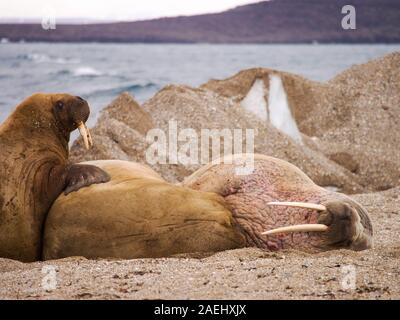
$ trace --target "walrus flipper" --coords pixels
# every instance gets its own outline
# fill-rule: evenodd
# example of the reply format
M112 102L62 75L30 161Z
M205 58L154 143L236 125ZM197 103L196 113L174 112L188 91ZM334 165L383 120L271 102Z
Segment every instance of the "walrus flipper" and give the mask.
M68 167L65 187L64 194L67 195L72 192L77 191L82 188L89 186L93 184L105 183L111 180L109 174L100 168L92 165L75 164Z

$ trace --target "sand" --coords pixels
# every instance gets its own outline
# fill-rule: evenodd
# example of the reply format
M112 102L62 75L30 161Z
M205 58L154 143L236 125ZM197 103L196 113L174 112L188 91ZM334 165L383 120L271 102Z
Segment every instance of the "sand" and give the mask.
M375 249L359 252L344 250L332 251L316 254L308 254L296 251L265 252L255 248L238 249L201 256L197 255L155 259L119 260L88 260L84 258L74 257L59 260L25 264L11 260L0 259L0 299L308 299L400 299L400 215L399 210L400 204L399 187L381 193L358 195L353 198L363 203L370 212L375 229ZM42 284L46 275L46 266L53 266L56 273L56 287L46 291ZM354 281L350 278L353 271L355 275Z

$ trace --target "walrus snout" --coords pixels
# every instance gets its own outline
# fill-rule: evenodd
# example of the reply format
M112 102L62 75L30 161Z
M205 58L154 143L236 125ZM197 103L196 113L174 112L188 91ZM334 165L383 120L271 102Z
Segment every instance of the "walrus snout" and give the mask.
M71 120L75 125L75 129L81 122L85 123L88 119L90 114L90 110L88 102L82 98L78 96L75 96L74 99L75 100L71 105L70 110Z
M318 223L327 225L328 227L324 236L327 246L338 248L347 248L358 251L368 249L372 247L372 226L364 208L355 203L346 201L335 201L325 204L327 210L321 213L318 218Z
M319 211L319 215L317 220L318 224L307 224L293 225L274 229L261 233L264 235L268 235L297 232L319 232L323 242L321 246L331 248L347 248L352 250L359 251L372 248L373 229L367 211L360 205L350 199L345 200L331 201L324 204L319 204L296 202L270 202L269 205L305 208Z

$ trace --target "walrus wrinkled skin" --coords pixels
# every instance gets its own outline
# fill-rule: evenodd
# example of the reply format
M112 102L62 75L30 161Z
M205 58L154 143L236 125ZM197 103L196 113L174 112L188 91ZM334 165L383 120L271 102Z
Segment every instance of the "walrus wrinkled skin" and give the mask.
M23 101L5 121L0 127L0 176L1 180L0 189L0 257L10 258L27 262L41 259L43 226L47 214L53 202L63 190L67 193L76 191L85 186L95 183L105 182L109 180L107 173L97 167L84 165L71 165L68 161L68 145L70 133L79 126L85 127L81 130L88 131L84 124L90 115L89 107L86 101L79 97L63 94L35 94Z
M282 160L260 155L254 155L254 172L248 175L236 175L237 166L229 156L222 160L228 163L212 163L195 172L180 185L173 185L166 182L149 168L139 164L114 160L88 162L103 169L111 175L111 181L101 185L94 185L67 196L61 195L55 202L47 218L44 237L44 259L53 259L71 256L84 256L88 258L126 258L163 257L181 253L217 251L248 246L255 246L268 250L296 248L312 252L341 248L361 250L372 246L372 225L364 208L353 200L344 195L326 190L316 185L298 168ZM283 234L270 236L262 235L264 231L282 226L317 222L324 223L328 228L326 232ZM300 208L275 207L267 204L272 201L301 201L324 204L328 210L321 212ZM242 159L247 155L237 155L234 160Z
M258 154L240 154L226 157L222 160L218 160L200 169L185 180L183 185L193 189L201 191L214 192L221 195L231 209L234 220L239 226L248 246L255 246L269 250L275 250L293 248L314 252L334 249L345 248L358 251L371 248L373 244L373 228L367 212L359 203L344 194L333 192L318 186L304 173L297 167L283 160ZM328 226L327 232L316 232L281 234L267 236L261 234L265 231L285 226L317 223ZM300 202L323 205L327 210L321 211L281 206L270 206L269 202ZM251 174L238 176L235 169L254 160L254 169Z

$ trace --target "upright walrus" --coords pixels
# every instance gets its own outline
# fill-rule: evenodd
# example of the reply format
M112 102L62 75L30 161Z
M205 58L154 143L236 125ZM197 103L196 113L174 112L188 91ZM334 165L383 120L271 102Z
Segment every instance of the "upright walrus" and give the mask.
M44 259L53 259L79 255L91 258L107 257L126 258L161 257L178 253L207 252L250 246L254 246L267 250L294 248L312 252L342 248L354 250L363 250L371 247L373 234L371 222L365 209L355 201L343 194L330 191L318 186L299 169L286 161L262 155L251 155L242 154L227 157L205 166L186 179L180 186L167 183L152 170L142 165L124 161L108 160L88 162L102 168L112 176L109 183L89 187L67 196L62 195L56 200L49 213L44 232ZM254 164L253 170L243 174L241 163L250 163Z
M87 148L91 145L92 141L88 130L85 125L90 113L88 103L82 98L65 94L41 94L35 94L23 101L5 121L0 127L0 256L25 261L33 261L41 258L42 246L42 231L46 215L52 204L62 191L66 194L94 183L100 183L109 181L109 175L98 167L87 165L71 165L68 161L68 144L71 131L79 128Z

